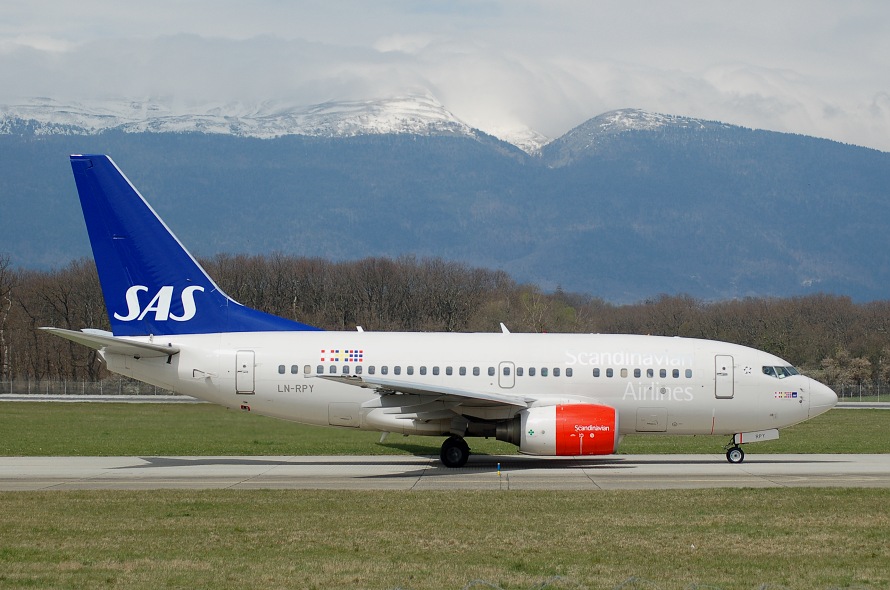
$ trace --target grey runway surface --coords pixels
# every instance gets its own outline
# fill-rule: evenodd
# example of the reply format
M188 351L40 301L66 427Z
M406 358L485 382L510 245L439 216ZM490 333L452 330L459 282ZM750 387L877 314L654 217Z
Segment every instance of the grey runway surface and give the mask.
M623 455L602 457L549 459L521 456L473 456L463 469L444 469L436 458L411 456L221 457L0 457L0 491L113 489L118 490L183 489L321 489L436 490L556 490L673 489L763 487L890 487L890 455L833 455L749 454L742 465L730 465L722 455Z

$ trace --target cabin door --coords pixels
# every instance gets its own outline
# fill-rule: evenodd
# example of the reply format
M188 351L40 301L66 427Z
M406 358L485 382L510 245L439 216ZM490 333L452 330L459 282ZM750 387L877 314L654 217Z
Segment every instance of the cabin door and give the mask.
M729 355L715 355L715 394L716 398L725 399L733 398L734 394L734 374L733 357Z
M255 378L254 374L255 364L255 355L254 351L248 350L239 350L236 354L236 394L255 394Z

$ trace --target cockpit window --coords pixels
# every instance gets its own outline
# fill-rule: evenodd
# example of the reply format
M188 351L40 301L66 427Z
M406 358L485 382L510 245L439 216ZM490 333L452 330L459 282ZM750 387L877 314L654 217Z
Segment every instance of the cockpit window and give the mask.
M763 374L780 379L799 374L799 373L793 366L762 366Z

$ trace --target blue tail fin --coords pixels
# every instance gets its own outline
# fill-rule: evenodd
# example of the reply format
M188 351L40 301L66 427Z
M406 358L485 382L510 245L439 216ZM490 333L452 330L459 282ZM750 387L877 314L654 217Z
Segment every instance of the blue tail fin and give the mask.
M317 328L261 312L241 305L225 295L158 216L107 155L72 155L70 159L113 332L117 336L192 334L228 332L313 330Z

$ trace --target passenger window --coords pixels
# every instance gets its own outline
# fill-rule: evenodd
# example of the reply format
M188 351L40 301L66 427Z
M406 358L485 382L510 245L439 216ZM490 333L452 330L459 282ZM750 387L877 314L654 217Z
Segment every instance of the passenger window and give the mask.
M381 369L381 374L383 375L387 375L388 373L388 366L382 366Z
M359 375L362 374L363 370L363 369L362 365L357 365L355 368L355 374Z
M659 374L659 375L661 378L665 378L667 376L667 372L666 369L660 369Z
M440 370L438 366L434 366L432 371L434 376L438 376L440 374Z
M401 367L399 366L395 366L394 369L394 374L396 375L400 375L401 373Z
M541 368L540 373L542 377L547 377L548 375L548 369L546 368Z
M522 377L524 374L524 369L521 367L517 367L516 370L516 374L518 377Z
M594 368L593 371L593 377L597 378L600 377L600 369L598 368Z
M316 368L316 373L321 374L324 372L324 368L323 365L318 365Z
M607 368L606 371L606 377L610 378L613 377L613 369L611 368Z
M453 369L451 366L447 366L446 369L446 375L449 376L453 375Z
M465 376L466 374L466 367L461 366L459 369L459 372L460 376Z
M534 367L530 367L528 370L528 374L531 378L532 377L536 375L536 371Z
M311 373L311 366L309 365L305 365L304 368L304 374L308 374L307 375Z
M572 377L573 375L573 369L571 368L566 368L566 377Z
M480 368L478 367L474 367L473 370L473 375L475 376L479 376L480 374Z
M646 374L647 378L653 378L654 376L654 369L650 368L649 367L646 371Z
M511 373L510 367L508 366L504 366L503 369L503 375L508 377ZM493 370L494 368L492 366L490 374L494 375L493 374Z
M350 369L349 365L343 365L341 370L342 374L347 375L350 373Z
M628 374L628 370L626 368L622 368L620 371L620 374L622 378L627 378Z
M295 375L299 373L299 369L298 365L292 365L290 369L291 374L293 374Z
M641 376L641 371L639 368L635 368L633 373L635 378L640 378Z
M284 374L285 372L285 365L279 365L278 368L278 373L280 374Z
M407 369L407 374L409 375L413 375L414 373L414 367L412 366L408 366Z
M686 378L692 378L692 371L691 369L687 369L686 368L685 373Z
M426 375L427 373L427 367L425 366L421 366L419 370L420 375Z
M327 371L331 374L336 374L336 366L334 365L330 365L329 367L329 371Z
M672 377L675 378L679 378L680 373L679 370L680 369L673 369L672 372Z
M495 374L495 368L493 367L489 367L488 370L488 375L490 376L494 376ZM506 367L505 366L505 370L509 371L510 370ZM508 372L504 374L506 375L510 373Z
M553 371L553 376L555 377L559 377L561 372L559 368L554 368Z

